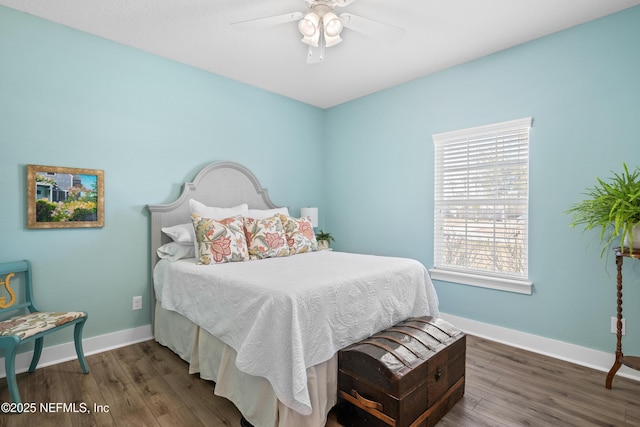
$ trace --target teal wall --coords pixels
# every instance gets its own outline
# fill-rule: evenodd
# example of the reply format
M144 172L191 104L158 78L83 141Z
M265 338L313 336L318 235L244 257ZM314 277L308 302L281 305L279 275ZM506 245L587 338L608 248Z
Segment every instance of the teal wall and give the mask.
M170 202L179 195L182 182L191 181L202 166L215 161L237 161L252 170L275 203L297 212L301 206L316 205L322 207L323 197L320 165L323 110L301 103L6 8L0 6L0 201L0 261L28 258L33 264L37 299L44 309L84 309L90 313L84 336L89 337L149 324L151 316L149 307L151 283L149 254L150 222L145 205ZM105 227L98 229L27 230L26 225L26 164L76 167L105 170ZM132 296L144 295L143 311L131 311ZM71 332L64 336L47 338L48 345L72 339Z
M253 170L276 204L290 206L295 213L300 206L315 205L321 207L321 227L333 233L337 250L415 257L429 267L433 264L433 133L532 116L531 148L530 273L535 292L530 296L445 283L436 283L443 312L609 352L613 351L614 336L609 333L609 318L615 314L615 268L612 257L601 259L596 235L569 228L570 218L563 213L597 177L619 169L622 163L639 164L640 84L640 7L638 7L326 110L322 110L0 6L0 201L0 261L28 258L33 260L38 299L46 309L86 309L91 315L84 334L88 337L149 324L149 217L144 206L172 201L203 165L215 161L236 161ZM106 221L103 229L26 230L25 167L29 163L105 170ZM629 319L625 352L640 351L640 308L634 302L640 300L640 264L625 263L625 316ZM131 312L131 296L144 295L145 310Z
M436 283L441 310L447 313L600 350L613 352L615 336L610 333L610 317L615 315L615 256L601 258L597 232L587 233L569 227L571 218L562 213L572 204L580 200L582 191L613 170L620 171L623 160L634 167L640 163L640 6L332 108L326 112L325 163L329 229L336 235L336 247L344 250L416 257L430 268L433 264L433 147L431 134L532 116L530 175L530 236L529 273L535 288L531 296L440 282ZM627 320L626 352L640 349L640 262L625 262L625 316Z

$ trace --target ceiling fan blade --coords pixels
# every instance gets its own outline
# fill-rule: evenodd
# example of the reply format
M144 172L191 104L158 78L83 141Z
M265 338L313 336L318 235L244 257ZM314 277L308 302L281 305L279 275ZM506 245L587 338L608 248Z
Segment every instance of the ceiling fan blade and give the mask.
M403 37L406 30L392 25L373 20L348 13L342 13L340 17L345 27L382 41L398 42Z
M290 12L290 13L279 15L259 18L231 23L230 25L239 30L251 30L264 28L278 25L299 20L304 16L304 12Z

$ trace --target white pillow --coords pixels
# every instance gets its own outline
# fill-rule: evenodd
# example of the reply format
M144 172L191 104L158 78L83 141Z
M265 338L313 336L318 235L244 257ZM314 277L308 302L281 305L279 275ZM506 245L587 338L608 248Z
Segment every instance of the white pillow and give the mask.
M195 251L193 245L183 245L175 242L171 242L161 246L157 251L158 257L162 259L166 259L172 262L185 258L195 258Z
M210 207L205 205L204 204L193 199L190 199L189 202L191 213L203 217L210 218L216 220L220 220L232 217L239 216L246 217L248 214L248 206L246 203L230 208Z
M248 209L248 215L245 217L261 220L259 219L264 219L269 218L273 216L281 214L289 217L289 212L287 207L280 207L282 208L266 209Z
M195 235L193 225L192 223L186 223L168 227L164 227L161 229L163 233L170 237L174 242L182 244L192 244L195 240Z

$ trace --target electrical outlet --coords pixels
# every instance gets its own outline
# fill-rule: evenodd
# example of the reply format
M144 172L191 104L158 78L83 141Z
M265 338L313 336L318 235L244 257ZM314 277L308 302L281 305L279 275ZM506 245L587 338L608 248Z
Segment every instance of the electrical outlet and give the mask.
M617 317L611 317L611 333L616 334L617 332ZM626 335L626 319L622 318L622 335Z
M138 310L142 309L142 296L134 296L132 302L132 310Z

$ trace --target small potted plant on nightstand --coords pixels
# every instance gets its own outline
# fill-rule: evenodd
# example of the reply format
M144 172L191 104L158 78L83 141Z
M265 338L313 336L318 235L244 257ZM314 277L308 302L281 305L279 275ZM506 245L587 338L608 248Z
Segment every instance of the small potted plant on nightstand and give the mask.
M640 246L640 166L631 172L623 162L624 171L620 174L613 172L613 176L606 181L598 178L595 186L588 188L585 194L587 198L571 207L566 213L575 215L570 226L583 225L586 230L601 228L600 240L603 245L601 256L605 251L610 243L619 237L621 246L628 247L631 253Z
M319 229L315 236L316 236L316 240L318 241L318 249L321 250L327 250L329 249L329 245L331 241L335 241L331 234L332 233L325 232L321 229Z

